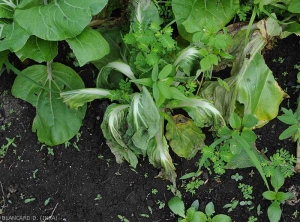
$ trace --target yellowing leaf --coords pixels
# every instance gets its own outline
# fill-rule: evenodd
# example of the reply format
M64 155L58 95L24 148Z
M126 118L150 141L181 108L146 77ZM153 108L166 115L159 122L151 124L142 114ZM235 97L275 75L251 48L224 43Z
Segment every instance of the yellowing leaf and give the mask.
M250 42L234 56L237 58L234 63L231 72L232 76L224 80L230 88L229 92L216 81L207 84L201 92L201 96L209 101L213 101L215 106L221 113L226 120L228 120L230 115L235 112L243 116L250 114L254 115L259 120L255 127L261 127L277 116L279 110L279 106L282 101L287 95L281 88L275 80L272 72L265 63L260 51L265 47L266 41L261 33L257 32L254 33Z
M169 144L174 152L179 156L184 158L189 159L193 158L198 151L204 144L205 135L202 132L200 128L196 126L192 120L180 114L173 116L173 123L169 122L166 127L166 132L165 137L169 140Z

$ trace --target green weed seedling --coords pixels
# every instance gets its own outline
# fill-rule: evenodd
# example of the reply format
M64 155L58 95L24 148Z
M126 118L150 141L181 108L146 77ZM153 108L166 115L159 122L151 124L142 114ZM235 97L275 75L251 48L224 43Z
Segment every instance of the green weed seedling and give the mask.
M97 194L96 198L93 199L95 200L101 200L102 198L101 194Z
M222 207L229 210L227 211L230 212L232 211L238 206L239 202L238 200L233 200L232 202L227 204Z
M298 105L297 109L293 114L293 111L292 110L288 110L284 108L282 108L282 111L285 113L282 115L277 117L279 120L289 125L291 125L280 134L279 139L282 140L292 137L295 142L297 142L297 162L295 166L295 170L296 172L300 172L300 96L299 96L297 101Z
M44 206L47 206L49 203L51 199L50 197L48 198L44 201Z
M119 217L120 221L125 222L130 222L128 219L121 215L118 215L118 219Z
M29 203L35 201L35 198L28 198L24 200L24 203Z
M253 199L252 195L253 191L253 186L241 183L240 182L238 187L241 191L243 195L244 199L249 200Z
M141 217L147 218L151 217L147 214L140 214Z
M252 201L240 201L240 205L243 206L251 206L252 205Z
M155 188L154 187L151 191L152 194L155 195L158 193L158 190Z
M187 192L191 193L193 195L195 194L197 189L204 184L204 181L199 179L195 179L191 180L191 181L187 183L183 183L182 186L185 190Z
M14 142L15 138L9 139L11 138L6 138L7 142L7 144L1 146L0 149L0 159L5 157L6 153L7 153L8 149L11 145L15 147L17 147L15 143Z
M294 171L293 166L296 162L297 161L295 157L292 155L286 150L282 148L275 151L277 152L271 156L269 161L264 161L262 162L262 166L266 176L269 177L271 177L275 172L277 168L280 168L280 170L283 174L284 178L290 177L294 175Z
M244 3L240 5L240 7L237 12L237 15L240 21L246 21L247 19L247 14L251 13L252 7L250 4L252 3L246 2L248 3Z
M298 210L295 210L292 215L293 215L293 218L296 219L297 218L299 214Z
M242 176L237 173L233 175L232 174L231 179L232 179L236 181L242 180L244 178Z
M53 148L48 147L47 149L48 151L48 155L50 155L54 156L54 152Z
M279 57L277 61L282 64L283 63L285 59L281 57Z
M252 216L249 217L247 222L255 222L259 220L255 217L253 216Z
M289 192L282 192L278 190L283 186L285 179L283 174L280 170L280 168L276 168L275 172L274 173L271 177L271 184L274 189L273 191L269 190L264 192L263 195L264 198L271 201L272 202L267 211L269 220L273 222L277 222L280 220L282 212L280 205L281 204L285 201L294 197L294 194Z
M207 222L221 222L219 221L226 222L230 222L232 221L230 217L226 215L222 214L214 215L215 214L214 205L212 202L208 203L205 208L205 212L198 211L199 205L199 201L197 200L192 203L191 207L186 210L185 211L185 206L183 201L178 197L173 197L173 198L169 200L168 205L172 212L177 215L179 216L179 222L196 222L200 221Z
M156 203L158 204L158 208L161 209L163 209L165 206L165 202L160 200L159 199Z
M32 171L33 175L33 178L36 178L36 173L40 170L38 169L34 169L36 170Z

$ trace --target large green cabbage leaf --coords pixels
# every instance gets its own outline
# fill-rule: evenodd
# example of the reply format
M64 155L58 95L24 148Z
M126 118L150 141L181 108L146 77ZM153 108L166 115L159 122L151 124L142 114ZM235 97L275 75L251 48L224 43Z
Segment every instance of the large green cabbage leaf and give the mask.
M175 167L172 161L172 159L169 152L167 140L163 134L163 119L161 119L160 127L159 130L155 136L155 137L150 140L149 143L147 150L147 154L149 159L149 161L154 167L162 169L159 175L158 176L171 181L172 182L174 187L176 187L176 178L177 176L175 171Z
M64 40L69 38L73 38L81 33L87 26L91 20L93 15L97 14L99 12L104 8L107 3L107 0L102 0L98 1L94 0L61 0L59 1L54 1L48 4L44 5L41 0L39 4L35 2L35 4L20 4L15 11L14 17L15 21L31 35L33 35L45 40L54 41Z
M29 67L22 71L22 74L41 84L44 88L48 88L48 90L43 89L24 78L20 76L17 76L12 87L12 93L15 97L20 98L32 104L36 109L36 116L33 123L32 130L37 133L39 141L51 146L61 144L67 141L77 134L80 128L86 111L86 105L84 105L79 109L70 109L60 98L59 92L63 90L73 90L84 87L84 83L76 72L70 68L60 63L53 63L51 67L51 75L49 72L49 67L42 65L34 65Z
M236 12L239 7L239 0L184 0L186 1L178 0L172 0L172 8L177 24L178 29L181 36L186 39L190 41L192 40L192 35L197 32L203 31L203 27L209 24L213 24L217 31L223 28L226 24L230 22L233 17L235 16Z

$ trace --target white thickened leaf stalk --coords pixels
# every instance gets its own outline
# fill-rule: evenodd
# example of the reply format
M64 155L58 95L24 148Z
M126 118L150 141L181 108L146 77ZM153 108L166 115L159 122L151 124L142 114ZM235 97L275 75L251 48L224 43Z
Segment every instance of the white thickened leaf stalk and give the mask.
M64 102L70 106L72 108L77 108L85 104L85 103L93 101L94 99L98 99L109 98L111 95L110 91L105 89L93 88L84 88L86 89L70 90L72 91L61 92L60 95L63 99L63 103Z

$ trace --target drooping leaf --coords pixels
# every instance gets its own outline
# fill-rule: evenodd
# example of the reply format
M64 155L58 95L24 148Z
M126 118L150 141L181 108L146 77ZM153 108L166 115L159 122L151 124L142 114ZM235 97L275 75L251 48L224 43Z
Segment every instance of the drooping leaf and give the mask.
M278 21L270 17L269 18L265 20L265 19L262 20L257 23L257 27L258 27L261 33L264 37L265 38L273 38L271 37L279 36L282 32L282 27L279 25ZM276 16L273 12L272 16L275 18L276 18Z
M112 75L113 75L114 79L120 80L123 78L117 75L116 77L116 73L120 73L124 75L130 79L130 80L135 79L136 79L132 70L130 66L124 62L119 60L115 60L115 61L109 63L100 70L98 76L96 80L96 86L99 88L106 88L110 89L113 88L112 85L113 84L109 82L109 76ZM115 69L118 72L114 72Z
M63 99L63 103L64 101L70 108L74 108L76 109L82 106L88 102L90 102L96 99L100 99L109 98L111 95L110 91L105 89L93 88L83 88L85 89L80 89L62 92L61 91L60 95Z
M126 132L126 116L128 112L129 105L119 105L113 103L106 109L101 127L103 134L106 139L106 142L109 147L111 151L115 156L117 163L122 163L124 159L133 167L135 168L138 162L137 156L134 152L129 149L124 140L124 136Z
M134 95L129 109L128 120L128 129L126 133L131 139L134 145L134 146L138 148L140 153L142 153L144 157L147 151L148 145L150 140L155 136L159 129L159 125L160 117L159 112L154 102L152 97L147 89L143 86L142 92Z
M75 54L80 66L82 66L91 61L99 60L100 59L109 53L109 45L105 39L104 39L100 33L90 28L85 28L79 35L73 38L67 40L68 43Z
M239 93L236 99L241 103L245 105L244 108L245 114L255 114L259 121L257 126L261 126L265 124L270 120L276 117L278 113L279 106L286 94L280 87L274 78L272 72L266 65L260 53L257 53L246 70L242 70L238 75L239 76L238 89Z
M63 90L71 90L85 87L84 83L75 71L65 65L58 63L53 63L51 73L48 72L50 71L45 65L34 65L22 71L22 73L38 83L52 91L47 91L38 87L20 76L16 78L12 88L12 94L16 97L20 98L32 104L36 109L36 116L33 122L32 131L37 133L39 141L50 146L58 145L67 141L73 137L77 133L81 126L84 115L85 117L86 105L77 110L68 108L66 104L64 104L60 98L59 93Z
M196 63L196 59L198 58L200 54L198 49L194 47L187 47L179 52L177 55L175 60L173 64L175 67L177 66L181 67L183 71L186 75L190 75L190 73L193 67L193 64ZM179 77L179 73L180 73L177 69L176 76L177 77Z
M131 19L132 21L140 26L143 23L144 26L148 26L150 24L154 22L157 24L161 24L163 22L162 21L159 15L159 12L154 2L146 0L147 1L131 1L130 10L131 8Z
M163 121L162 117L159 125L160 127L158 132L153 139L150 140L149 143L147 150L147 155L149 159L149 161L153 166L157 168L161 168L161 171L158 176L171 181L172 182L174 187L176 187L176 178L177 176L175 171L175 167L174 165L168 149L168 144L166 139L164 135L163 134L163 123L162 125Z
M264 125L269 121L277 116L279 108L279 106L286 94L279 86L275 80L271 70L266 65L261 54L261 51L266 42L262 35L255 33L251 40L239 55L235 56L238 58L234 63L232 70L232 77L227 78L225 80L231 89L229 93L225 88L219 86L217 81L209 83L205 86L201 92L202 97L210 101L214 101L214 104L224 117L227 122L230 115L234 112L238 113L242 116L249 114L255 115L258 120L256 127L260 127Z
M165 135L168 141L169 139L169 144L173 151L179 156L188 159L192 159L204 144L205 136L202 132L200 128L196 126L192 120L180 114L172 117L173 122L169 122L166 126L166 131Z
M58 53L57 42L50 41L46 41L42 39L38 38L34 36L30 36L26 43L20 50L16 51L16 55L18 56L21 61L23 61L27 58L29 58L36 61L37 62L42 63L40 62L50 61L54 59Z
M212 126L212 128L217 129L220 127L225 125L225 122L220 112L216 109L214 105L206 100L199 97L194 97L196 98L187 98L175 104L171 103L167 104L167 108L173 109L180 108L184 109L193 120L195 124L199 127L210 126Z

